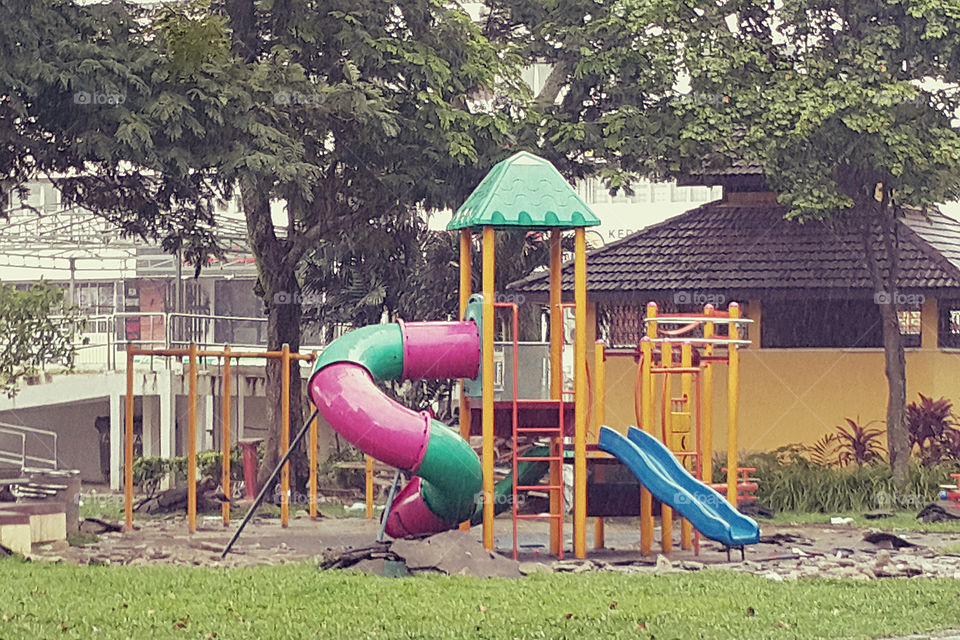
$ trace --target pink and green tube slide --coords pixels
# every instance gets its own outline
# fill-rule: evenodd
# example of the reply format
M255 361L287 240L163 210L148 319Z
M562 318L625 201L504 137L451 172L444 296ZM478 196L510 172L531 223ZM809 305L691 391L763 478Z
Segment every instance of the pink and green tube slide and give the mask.
M331 343L319 357L309 384L309 393L312 401L333 429L363 452L387 464L413 473L416 477L397 494L386 524L386 533L395 538L447 530L474 515L482 483L481 465L478 456L460 435L425 412L416 412L392 400L375 383L387 380L437 378L476 378L480 362L480 341L476 323L471 322L427 322L372 325L355 330Z

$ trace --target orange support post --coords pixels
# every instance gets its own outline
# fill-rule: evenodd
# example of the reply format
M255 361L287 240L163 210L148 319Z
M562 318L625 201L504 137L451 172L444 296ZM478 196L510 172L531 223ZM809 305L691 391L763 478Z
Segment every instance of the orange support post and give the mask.
M134 425L134 380L133 376L134 352L132 346L128 343L126 349L127 358L126 363L125 429L124 440L124 486L125 500L124 504L125 518L125 530L133 531L133 483Z
M576 558L584 558L586 553L586 441L588 402L586 375L587 283L585 229L579 226L575 231L575 274L574 283L575 305L574 383L575 420L574 443L574 514L573 523L574 553Z
M187 472L188 494L187 509L188 515L188 530L191 534L196 532L197 510L196 492L197 434L197 417L196 413L198 364L197 359L198 348L194 342L189 345L188 366L189 373L188 392L188 451Z
M373 519L374 515L374 458L368 455L365 458L365 517L368 519ZM466 523L469 525L469 521Z
M492 550L494 546L494 456L494 341L495 235L493 226L485 226L483 230L482 251L482 284L483 290L482 323L482 446L481 452L483 507L482 536L484 549Z
M290 445L290 349L289 344L283 343L281 352L281 455L285 454ZM289 523L290 465L289 461L284 464L281 474L281 527L287 527Z
M651 339L656 338L657 330L656 321L646 323L646 336L641 341L641 352L642 356L641 371L641 415L642 429L648 433L655 436L655 431L653 422L654 406L653 384L651 371L652 367L653 352ZM641 555L647 555L651 554L654 532L654 523L652 513L652 495L645 487L641 489ZM646 319L656 319L658 309L656 303L650 302L646 307Z
M662 433L665 445L672 450L672 409L673 381L670 373L663 373L664 379L661 413L663 417ZM665 503L661 503L661 548L664 553L671 553L673 541L672 535L673 531L673 508ZM673 352L671 343L661 343L661 368L669 369L673 367Z
M550 289L549 293L550 313L550 398L558 402L562 401L563 385L562 359L563 347L562 276L562 232L558 229L552 229L550 239ZM555 517L550 519L550 553L560 557L563 547L560 518L562 514L563 490L550 490L550 514ZM560 488L563 484L563 462L549 461L549 485ZM560 437L553 437L550 444L550 456L557 455L561 447Z
M702 411L701 456L701 479L708 484L713 483L713 366L708 358L703 367L703 377L702 392L703 398L701 404ZM704 328L704 338L708 340L714 338L715 332L714 322L706 322ZM709 316L714 316L714 308L711 303L704 306L704 315ZM714 352L714 345L708 342L704 350L705 356L712 356Z
M315 416L311 422L309 434L309 518L316 518L318 513L317 499L318 489L318 423L319 417Z
M599 429L605 424L605 346L602 340L595 343L595 373L594 388L594 413L596 429L599 435ZM602 549L605 545L605 526L603 517L596 517L594 524L594 549ZM603 480L602 465L595 467L598 482Z
M728 347L728 407L727 476L727 499L735 507L737 506L738 444L739 359L739 346L734 342L740 338L740 328L736 320L740 318L740 306L735 302L731 302L728 308L728 314L731 321L728 327L728 335L731 341Z
M231 378L230 347L225 345L223 354L224 358L222 404L222 473L221 482L223 493L227 500L221 504L223 526L228 526L230 521L230 514L231 480L230 476L231 450L231 422L230 418L231 404L230 382Z
M691 451L689 439L695 437L693 426L694 413L692 388L693 374L684 372L681 376L681 390L685 403L685 407L689 415L687 422L687 434L686 439L681 437L681 449L685 451ZM688 550L693 549L692 531L692 525L687 519L681 519L681 549ZM692 368L692 345L684 342L681 346L681 368L688 371ZM696 457L693 457L694 464L691 469L696 476ZM691 459L687 456L681 463Z

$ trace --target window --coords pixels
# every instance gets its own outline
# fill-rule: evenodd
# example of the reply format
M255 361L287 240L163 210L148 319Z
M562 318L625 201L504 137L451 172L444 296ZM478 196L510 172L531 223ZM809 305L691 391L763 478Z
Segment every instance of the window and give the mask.
M877 305L871 300L796 299L792 300L769 300L764 302L762 318L762 347L767 348L883 348L881 319ZM918 306L902 309L899 313L901 328L905 347L920 347L920 310Z
M943 348L960 348L960 300L939 300L939 306L938 337L938 347Z

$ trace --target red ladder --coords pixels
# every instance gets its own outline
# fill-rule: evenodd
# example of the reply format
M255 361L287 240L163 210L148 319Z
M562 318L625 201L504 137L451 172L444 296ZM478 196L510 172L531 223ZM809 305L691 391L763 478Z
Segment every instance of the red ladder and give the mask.
M563 559L563 527L565 510L563 490L564 436L564 404L562 400L526 400L525 404L529 403L556 404L558 411L557 426L545 427L519 427L518 423L516 401L514 405L513 428L513 471L512 504L513 526L513 558L518 559L518 521L522 519L538 519L557 520L557 534L560 542L558 558ZM519 485L519 462L535 462L546 461L560 466L559 484L545 484ZM546 490L559 506L558 513L518 514L518 491ZM535 437L551 436L551 454L546 456L524 456L519 453L519 439L522 434L528 434ZM513 375L516 376L516 364Z

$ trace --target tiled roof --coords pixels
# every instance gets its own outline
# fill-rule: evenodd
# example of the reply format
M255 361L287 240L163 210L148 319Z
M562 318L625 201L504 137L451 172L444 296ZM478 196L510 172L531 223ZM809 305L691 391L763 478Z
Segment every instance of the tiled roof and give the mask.
M872 291L872 285L863 255L860 233L853 227L832 228L828 223L816 221L801 223L784 219L787 209L777 205L732 206L716 200L589 253L587 264L589 292L613 295L640 292L713 291L814 290L837 293L854 289ZM927 218L912 212L902 222L900 287L905 290L960 287L960 223L936 211ZM549 291L548 273L540 272L509 285L512 290L532 293ZM563 288L572 290L573 266L567 263L563 270Z
M456 212L447 228L451 230L488 226L534 228L540 229L584 227L598 225L600 221L553 165L541 157L525 152L519 152L495 165Z

